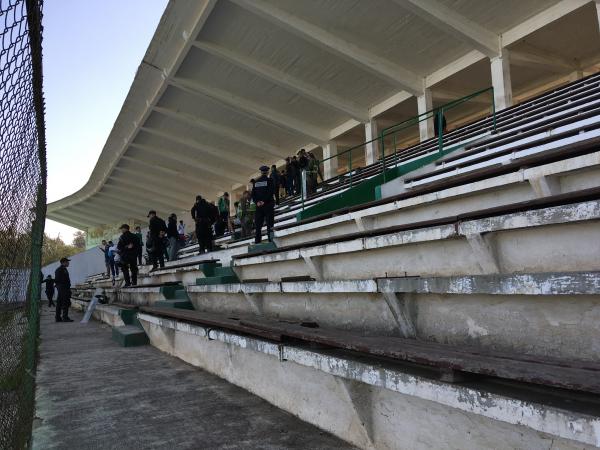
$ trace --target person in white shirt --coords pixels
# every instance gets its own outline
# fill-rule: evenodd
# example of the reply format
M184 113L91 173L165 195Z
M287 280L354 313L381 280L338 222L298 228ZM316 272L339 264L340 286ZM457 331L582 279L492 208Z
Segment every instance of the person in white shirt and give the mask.
M183 220L180 220L177 228L179 236L183 239L185 236L185 225L183 222Z

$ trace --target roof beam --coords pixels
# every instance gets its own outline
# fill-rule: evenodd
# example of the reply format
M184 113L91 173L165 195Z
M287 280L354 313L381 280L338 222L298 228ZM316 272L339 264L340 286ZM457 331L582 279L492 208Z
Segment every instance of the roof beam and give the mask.
M283 29L311 42L332 53L368 71L381 79L414 95L418 95L423 92L422 77L409 70L375 54L371 51L361 48L357 45L335 35L307 21L277 7L263 0L229 0L242 8L279 26Z
M212 183L218 184L223 182L223 180L229 180L232 182L238 182L239 180L223 174L217 174L205 168L201 169L194 169L196 176L192 176L184 171L171 168L160 165L153 164L142 159L136 159L129 156L124 156L120 159L127 161L130 161L134 164L138 164L145 167L147 172L160 172L164 174L178 179L187 183L198 184L200 180L198 175L199 175Z
M170 84L186 92L196 95L207 97L229 106L233 110L240 112L252 117L279 127L286 130L291 133L302 136L316 142L325 142L327 135L326 130L320 128L296 118L290 116L280 111L274 110L268 107L219 88L206 86L192 80L178 77L168 79Z
M183 196L190 195L190 191L178 188L178 183L174 183L175 177L171 180L167 180L164 176L153 176L141 171L129 168L124 168L120 166L116 166L114 170L125 173L127 178L138 180L141 186L143 185L145 190L151 194L160 189L164 189L170 192Z
M111 222L111 218L115 217L112 212L106 214L102 214L95 212L88 212L80 210L79 205L66 209L62 209L58 212L63 216L70 217L83 222L81 223L88 223L88 225L97 224L106 224Z
M518 47L518 49L510 50L510 60L511 64L519 65L524 67L545 68L553 72L563 72L576 70L578 66L575 60L570 60L561 56L527 43L521 43Z
M590 2L590 0L561 0L561 1L545 9L541 12L516 26L502 34L502 45L506 47L516 42L543 27L584 6Z
M75 228L84 230L91 226L89 225L91 224L82 222L81 221L68 218L62 214L62 210L57 210L56 212L48 213L47 218L48 220L52 220Z
M138 183L128 180L119 179L116 183L120 185L108 184L104 185L100 193L105 193L112 196L120 196L118 197L126 196L132 199L132 201L142 202L147 202L149 198L145 198L143 195L145 191L141 189ZM163 191L151 193L151 202L167 207L177 206L184 203L182 199L178 197L172 197ZM131 189L119 185L131 186Z
M283 71L261 63L246 56L230 50L223 46L205 41L196 41L192 44L197 48L216 57L224 60L284 88L288 89L321 105L339 112L343 114L348 115L360 122L365 122L369 120L367 109L359 106L350 101L331 92L323 89L318 86L308 83Z
M241 143L261 150L269 156L281 158L281 149L265 141L255 137L246 135L235 128L211 122L191 114L180 111L158 106L154 106L154 111L185 124L198 128L223 137L237 141Z
M252 172L252 169L248 166L236 164L234 162L221 157L217 158L217 162L213 163L205 161L201 164L195 161L196 156L192 157L178 155L177 152L168 151L145 144L139 144L134 142L129 146L157 156L167 161L171 161L177 164L177 167L182 167L195 169L202 169L217 170L222 169L223 164L228 164L229 173L237 174L246 176L246 174ZM241 168L241 170L234 170L234 167ZM256 166L256 160L252 163Z
M148 133L181 145L194 149L202 154L197 155L198 159L209 155L218 159L224 163L236 165L243 167L249 171L261 160L260 156L253 158L248 157L241 154L235 154L232 151L228 160L227 150L210 146L199 142L195 139L160 130L154 128L142 127L141 129ZM195 166L199 169L207 166L204 164ZM192 160L188 159L186 163L192 164ZM235 157L235 161L230 160Z
M466 43L490 58L499 56L500 51L500 37L476 23L465 17L457 13L452 9L436 0L392 0L398 5L408 10L442 31Z
M159 200L153 192L152 199L138 197L123 189L119 190L111 190L103 189L95 195L99 195L112 198L113 200L125 205L129 205L141 211L141 214L145 215L148 210L159 205L168 209L175 207L183 203L180 198L176 201L169 201ZM148 205L149 201L153 204Z
M89 202L77 206L77 208L87 214L88 214L90 210L95 211L99 205L102 209L102 216L109 217L106 212L110 211L111 216L116 220L127 220L131 219L142 220L146 213L142 205L140 204L135 204L125 201L121 198L117 200L113 199L102 198L102 194L96 193ZM105 223L110 223L110 221L106 221Z

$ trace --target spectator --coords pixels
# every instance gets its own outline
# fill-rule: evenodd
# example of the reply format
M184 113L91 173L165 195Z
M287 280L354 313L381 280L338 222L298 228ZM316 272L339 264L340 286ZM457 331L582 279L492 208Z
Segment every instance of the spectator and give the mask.
M288 196L294 195L294 187L295 173L295 169L292 163L292 158L288 157L286 159L286 167L285 165L286 177L285 179L286 183L286 192Z
M64 257L60 259L60 265L55 272L55 284L58 292L57 299L57 303L55 313L55 318L56 322L72 322L74 321L68 317L68 310L71 304L70 300L71 296L71 284L68 269L70 261L68 258Z
M219 227L219 233L216 235L220 236L224 234L225 226L231 232L231 227L229 222L230 206L230 200L228 192L226 192L218 199L218 203L219 221L222 223Z
M115 281L119 274L119 268L116 259L116 255L117 247L112 241L108 241L107 247L108 245L107 254L109 259L109 263L110 269L112 276L112 283L114 286Z
M286 173L283 169L280 174L279 193L280 198L286 198L287 194L287 175Z
M175 261L177 257L178 246L179 234L177 228L177 217L173 212L168 219L167 230L167 234L169 245L169 261Z
M128 287L132 285L137 285L137 277L138 273L137 260L141 241L139 237L130 232L130 228L128 224L123 224L120 228L121 233L117 246L120 258L120 265L121 265L125 282L124 287Z
M271 171L269 176L271 179L273 183L275 192L275 204L278 205L280 200L279 195L279 190L280 178L279 174L275 165L271 165Z
M136 226L135 229L135 235L138 239L139 241L137 258L138 260L138 265L142 265L143 242L143 237L140 226Z
M299 162L296 156L292 156L291 164L293 169L294 178L293 176L293 184L294 194L299 194L301 191L301 171Z
M211 207L207 201L200 196L196 196L196 201L191 210L191 214L192 218L195 222L195 230L196 236L199 246L199 254L212 251L212 230L211 228L212 224L213 212Z
M148 214L149 222L149 232L150 246L147 242L147 247L149 250L149 256L152 263L152 270L156 269L157 267L164 268L164 239L167 229L164 220L158 217L155 210L151 210Z
M240 220L242 231L242 237L247 237L251 235L252 230L254 222L254 217L256 206L252 201L250 191L244 191L240 204Z
M441 113L442 127L443 133L447 133L447 124L445 115L439 111L434 115L434 132L436 137L440 136L439 135L439 117Z
M320 171L319 162L311 151L308 154L307 179L307 191L308 195L312 195L316 192L317 182L318 182L317 177Z
M48 305L49 307L56 306L53 301L54 294L55 288L55 282L51 275L47 275L46 279L44 279L41 283L46 285L45 287L45 291L48 301Z
M184 242L185 240L185 225L183 221L184 220L180 220L177 229L177 231L181 241Z
M111 272L110 261L108 254L109 245L108 244L106 240L102 240L102 242L99 248L103 253L104 255L106 271L106 276L109 277L111 276Z
M273 240L271 235L274 219L274 201L275 187L271 178L267 176L269 169L267 166L260 166L261 177L256 182L252 194L252 199L256 205L255 224L255 243L259 244L262 240L262 227L266 219L268 241Z

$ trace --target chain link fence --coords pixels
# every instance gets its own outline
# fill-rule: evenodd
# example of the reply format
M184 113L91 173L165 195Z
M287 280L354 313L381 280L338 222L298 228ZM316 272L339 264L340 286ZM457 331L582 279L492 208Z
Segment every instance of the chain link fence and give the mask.
M34 411L35 387L34 381L39 318L41 248L45 215L46 175L44 113L42 89L41 26L42 0L0 0L0 305L0 449L28 448Z

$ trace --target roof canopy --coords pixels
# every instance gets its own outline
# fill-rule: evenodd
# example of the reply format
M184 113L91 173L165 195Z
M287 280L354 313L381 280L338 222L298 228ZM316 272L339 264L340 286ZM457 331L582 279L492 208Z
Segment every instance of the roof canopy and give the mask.
M48 206L48 218L82 229L125 219L144 219L149 208L164 213L189 209L197 193L210 198L247 181L262 163L274 163L302 147L316 147L347 133L373 118L388 114L388 120L403 119L393 114L417 114L414 98L426 88L434 88L434 99L447 100L490 85L489 58L497 57L503 48L511 48L514 90L523 90L547 76L572 72L599 53L595 5L588 0L222 0L171 0L164 14L91 177L81 190ZM555 33L570 27L574 33Z

